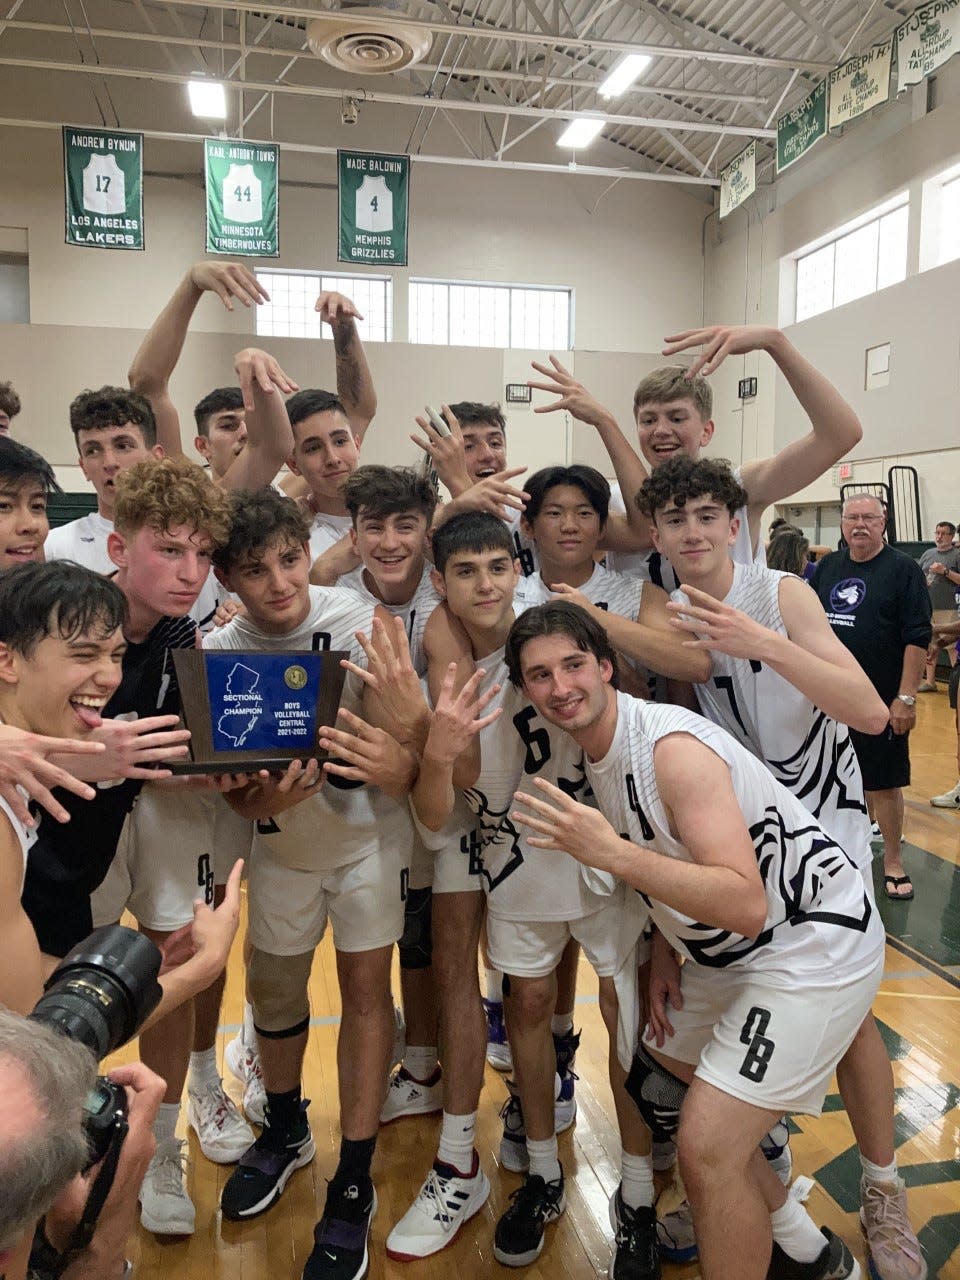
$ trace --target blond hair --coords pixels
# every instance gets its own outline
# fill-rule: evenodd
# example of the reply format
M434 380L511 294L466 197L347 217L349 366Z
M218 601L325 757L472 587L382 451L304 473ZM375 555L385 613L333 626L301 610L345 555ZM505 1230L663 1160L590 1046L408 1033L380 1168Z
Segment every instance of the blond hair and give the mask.
M203 468L184 457L144 460L119 475L116 480L115 529L125 535L134 534L146 526L165 533L185 524L208 536L215 545L221 545L229 538L230 510L228 496L211 482Z
M685 366L674 365L658 368L641 380L634 394L634 417L640 408L649 403L666 403L682 399L689 399L693 401L703 422L709 421L712 414L712 389L706 379L699 375L691 379L686 376L687 372Z

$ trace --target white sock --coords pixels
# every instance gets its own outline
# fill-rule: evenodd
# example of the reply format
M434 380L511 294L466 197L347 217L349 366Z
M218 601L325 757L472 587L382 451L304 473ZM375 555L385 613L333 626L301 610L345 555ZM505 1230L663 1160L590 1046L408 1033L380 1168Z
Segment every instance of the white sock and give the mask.
M453 1115L444 1111L442 1117L442 1125L437 1157L440 1162L453 1166L464 1178L470 1175L473 1163L474 1135L477 1116L477 1112L461 1115Z
M215 1046L207 1050L196 1052L191 1052L189 1067L189 1087L196 1092L206 1089L214 1089L222 1083L217 1063Z
M161 1103L153 1125L154 1135L158 1143L166 1139L175 1137L181 1109L180 1102L175 1103Z
M403 1059L403 1066L410 1075L419 1083L425 1083L434 1073L438 1067L437 1046L415 1046L407 1045L405 1051Z
M650 1207L654 1204L654 1187L652 1158L648 1155L635 1155L623 1151L621 1158L621 1193L624 1204L629 1208Z
M554 1014L551 1019L551 1031L553 1035L559 1037L572 1032L574 1023L572 1012L567 1014Z
M890 1184L896 1182L898 1175L896 1155L890 1164L885 1166L876 1165L870 1161L861 1153L861 1165L864 1178L871 1183L877 1183Z
M826 1244L825 1239L799 1201L788 1197L783 1206L770 1215L773 1237L787 1255L795 1261L801 1263L813 1262L820 1256Z
M558 1147L556 1135L546 1140L538 1141L527 1138L527 1149L529 1157L529 1172L531 1176L539 1174L547 1183L558 1180L563 1176L558 1157Z
M486 998L488 1002L497 1003L502 1003L503 998L502 985L503 976L500 970L485 967Z
M241 1032L241 1038L244 1045L249 1048L256 1049L257 1044L252 1006L249 1002L245 1001L244 1006L243 1020Z

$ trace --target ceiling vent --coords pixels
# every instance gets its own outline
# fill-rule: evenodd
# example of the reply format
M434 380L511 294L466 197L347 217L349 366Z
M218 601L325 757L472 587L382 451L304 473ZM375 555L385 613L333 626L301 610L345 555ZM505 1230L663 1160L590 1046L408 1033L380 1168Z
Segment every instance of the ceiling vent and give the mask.
M402 11L359 5L344 5L341 11L313 19L307 24L306 37L309 48L330 65L341 71L364 75L381 75L400 70L421 61L429 51L432 41L431 32L404 23Z

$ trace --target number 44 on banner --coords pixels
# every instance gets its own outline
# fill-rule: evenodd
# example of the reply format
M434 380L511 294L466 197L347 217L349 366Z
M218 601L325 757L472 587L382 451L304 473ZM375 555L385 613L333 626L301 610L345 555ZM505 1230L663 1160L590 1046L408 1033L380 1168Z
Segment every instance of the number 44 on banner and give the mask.
M279 147L271 144L251 143L221 139L205 139L206 218L207 222L206 248L208 252L234 256L279 257L278 204L278 171Z

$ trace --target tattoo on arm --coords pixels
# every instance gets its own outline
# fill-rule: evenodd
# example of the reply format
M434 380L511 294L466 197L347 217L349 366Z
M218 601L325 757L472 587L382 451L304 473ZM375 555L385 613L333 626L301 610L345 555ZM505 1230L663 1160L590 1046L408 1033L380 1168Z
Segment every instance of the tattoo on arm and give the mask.
M357 401L361 393L360 376L352 348L357 339L356 325L351 321L333 326L333 335L336 364L336 381L339 398L348 406Z

